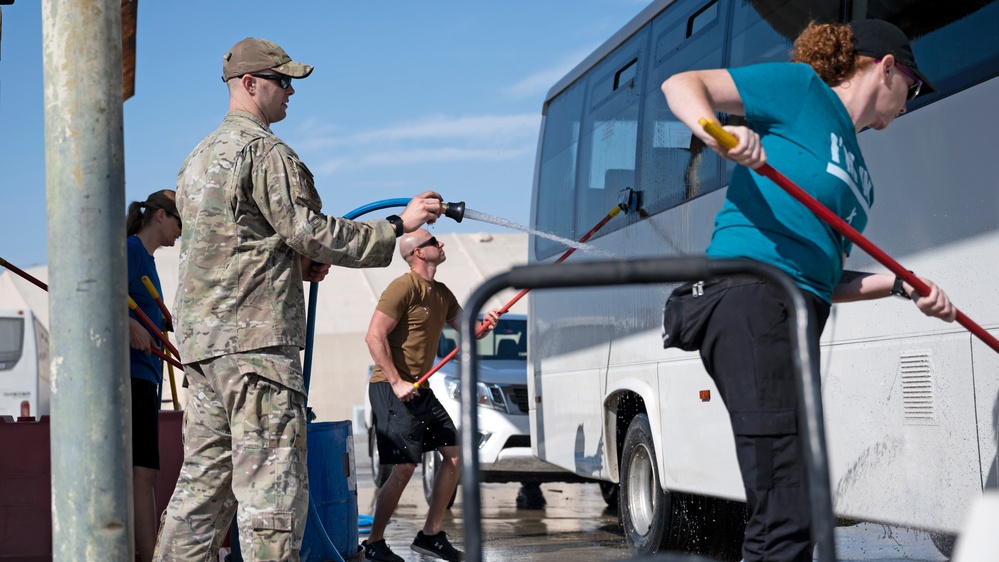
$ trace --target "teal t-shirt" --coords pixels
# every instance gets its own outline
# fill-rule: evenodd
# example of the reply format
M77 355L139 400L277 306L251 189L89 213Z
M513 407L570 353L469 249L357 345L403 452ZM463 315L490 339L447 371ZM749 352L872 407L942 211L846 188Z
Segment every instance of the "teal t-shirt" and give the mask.
M840 99L806 63L771 63L730 69L730 73L740 94L749 126L760 135L769 163L817 200L860 232L866 227L869 209L873 202L873 186L858 144L854 125ZM713 235L707 253L710 258L751 258L774 266L788 273L800 287L830 301L833 289L841 277L843 255L849 255L850 242L770 180L742 166L737 166L730 181L724 205L716 217Z

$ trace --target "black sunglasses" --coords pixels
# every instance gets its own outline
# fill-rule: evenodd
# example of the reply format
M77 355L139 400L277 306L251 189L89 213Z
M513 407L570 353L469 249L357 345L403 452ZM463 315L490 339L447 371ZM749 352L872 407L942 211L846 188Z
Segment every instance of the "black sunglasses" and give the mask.
M908 69L900 64L898 66L899 70L913 81L913 85L908 88L907 101L913 101L920 93L923 81L917 77Z
M908 89L906 101L910 102L916 98L920 93L923 81L919 78L910 70L903 65L896 63L896 68L898 68L900 72L911 79L913 83ZM883 60L881 57L874 61L876 65Z
M292 79L290 76L273 74L261 74L251 73L250 75L254 77L264 79L271 80L277 82L279 86L283 89L287 89L291 84Z
M176 219L178 223L178 226L182 228L182 221L179 215L175 214L164 209L164 212L168 214L170 216Z
M431 245L437 247L438 243L436 237L432 236L412 250L410 254L411 256L415 254L416 249L420 249Z

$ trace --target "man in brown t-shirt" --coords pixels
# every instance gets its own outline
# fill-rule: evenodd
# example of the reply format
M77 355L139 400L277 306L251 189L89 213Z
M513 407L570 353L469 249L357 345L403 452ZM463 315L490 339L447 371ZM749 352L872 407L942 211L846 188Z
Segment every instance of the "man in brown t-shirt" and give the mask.
M365 340L375 364L369 386L369 396L374 417L381 464L393 464L391 475L379 491L369 537L364 543L366 560L382 562L403 562L402 558L391 551L384 539L384 530L425 451L438 450L444 459L434 481L428 515L422 531L418 533L411 547L415 551L447 560L463 560L463 553L451 546L442 528L444 513L457 484L459 465L458 435L452 420L429 388L416 390L413 383L433 366L439 339L445 323L459 330L462 310L453 294L445 285L434 280L437 267L447 259L442 244L426 230L421 229L401 238L399 246L400 253L412 270L393 281L383 293L372 317ZM498 309L487 312L483 321L492 327L498 319Z

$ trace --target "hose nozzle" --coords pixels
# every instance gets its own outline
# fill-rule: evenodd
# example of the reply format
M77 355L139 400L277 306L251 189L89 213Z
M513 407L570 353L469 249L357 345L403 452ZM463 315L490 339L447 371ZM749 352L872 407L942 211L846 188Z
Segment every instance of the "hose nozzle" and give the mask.
M443 214L461 224L465 211L465 202L451 202L449 203L442 203L441 205L443 209Z

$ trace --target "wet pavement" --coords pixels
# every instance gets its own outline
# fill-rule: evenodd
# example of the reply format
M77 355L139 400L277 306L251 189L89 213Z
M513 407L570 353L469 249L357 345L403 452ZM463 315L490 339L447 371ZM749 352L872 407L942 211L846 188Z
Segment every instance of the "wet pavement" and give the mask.
M544 509L532 510L517 509L516 502L519 484L482 484L482 500L483 561L543 560L549 562L594 562L632 559L619 523L616 510L608 510L596 484L542 483L541 488L547 504ZM839 561L920 562L939 562L947 560L936 550L928 533L875 524L865 523L853 526L837 528L837 553ZM412 552L409 546L425 520L427 507L423 494L421 473L418 467L386 532L386 540L395 553L410 561L428 562L435 559ZM359 514L372 514L375 491L366 451L359 447L356 455ZM461 550L465 515L459 486L457 499L445 518L444 528L452 542Z

